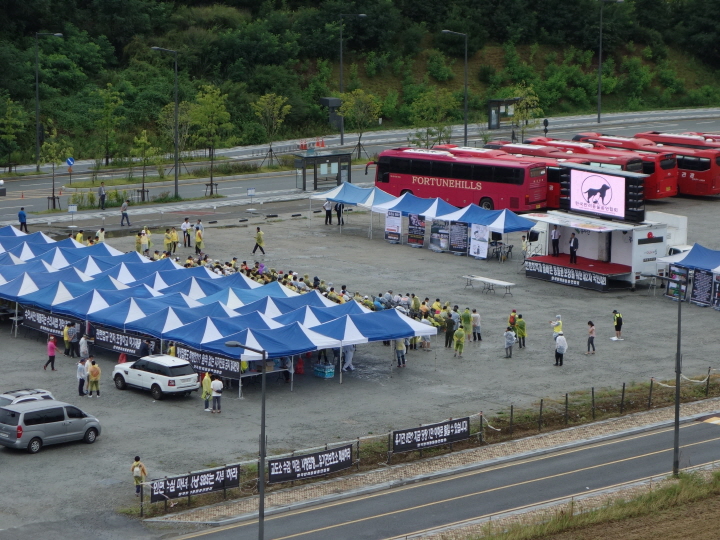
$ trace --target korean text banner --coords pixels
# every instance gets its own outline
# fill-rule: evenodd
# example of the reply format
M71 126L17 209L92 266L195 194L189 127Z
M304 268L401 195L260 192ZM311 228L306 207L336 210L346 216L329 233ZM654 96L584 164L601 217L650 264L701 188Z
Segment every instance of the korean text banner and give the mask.
M173 499L239 487L239 464L226 467L179 476L150 481L152 503Z
M311 454L294 456L280 459L269 460L269 483L278 483L322 476L343 470L351 467L353 463L352 452L352 443L341 447Z
M465 417L411 429L403 430L393 431L393 451L394 453L418 450L425 448L447 444L454 442L468 439L470 434L470 428L469 417Z

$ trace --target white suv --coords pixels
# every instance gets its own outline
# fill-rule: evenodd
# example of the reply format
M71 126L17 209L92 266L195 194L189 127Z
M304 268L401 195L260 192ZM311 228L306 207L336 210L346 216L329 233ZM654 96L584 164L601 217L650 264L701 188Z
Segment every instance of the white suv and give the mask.
M184 393L188 395L193 391L197 391L200 386L199 378L189 362L172 356L158 354L143 357L134 362L120 364L116 365L113 371L113 377L116 388L122 390L130 386L150 391L154 399L159 400L166 394L177 394Z

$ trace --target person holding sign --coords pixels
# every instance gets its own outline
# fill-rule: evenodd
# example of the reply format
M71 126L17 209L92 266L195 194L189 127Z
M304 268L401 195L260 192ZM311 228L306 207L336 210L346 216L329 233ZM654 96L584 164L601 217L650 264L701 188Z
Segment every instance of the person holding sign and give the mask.
M134 461L131 466L131 472L133 476L136 497L140 496L142 484L147 476L148 472L144 464L140 460L140 456L135 456Z

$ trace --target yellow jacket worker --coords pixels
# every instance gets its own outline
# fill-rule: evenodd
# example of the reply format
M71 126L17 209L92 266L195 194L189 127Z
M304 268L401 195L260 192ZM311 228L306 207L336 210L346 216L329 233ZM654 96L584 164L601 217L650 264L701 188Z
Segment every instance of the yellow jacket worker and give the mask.
M254 254L258 248L259 248L263 255L265 254L264 247L264 234L258 226L256 229L255 242L255 246L252 253Z

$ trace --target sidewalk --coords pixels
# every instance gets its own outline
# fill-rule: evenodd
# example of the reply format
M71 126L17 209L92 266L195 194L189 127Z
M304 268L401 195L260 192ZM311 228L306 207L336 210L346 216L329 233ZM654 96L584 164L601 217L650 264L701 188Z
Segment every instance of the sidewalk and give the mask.
M663 426L671 425L674 419L674 407L667 407L517 440L454 453L440 457L421 460L408 464L384 467L376 470L275 492L266 495L265 507L266 515L388 489L408 484L454 474L464 471L482 468L502 462L520 459L618 437L628 433L647 431ZM257 518L258 497L254 496L145 520L150 522L173 523L192 523L210 525L223 525ZM720 410L720 397L682 405L682 423L690 422L698 416Z

